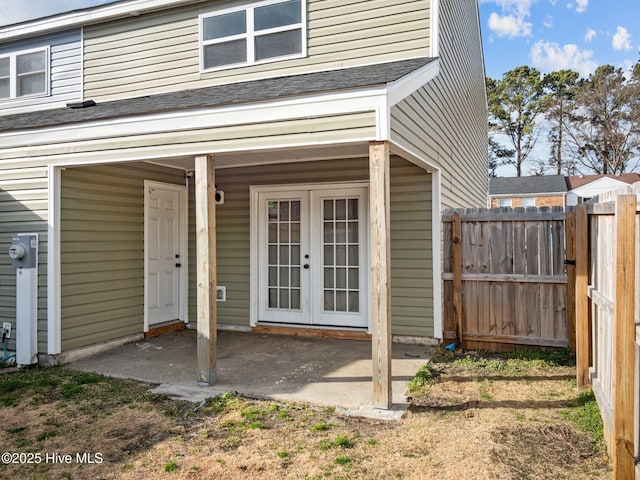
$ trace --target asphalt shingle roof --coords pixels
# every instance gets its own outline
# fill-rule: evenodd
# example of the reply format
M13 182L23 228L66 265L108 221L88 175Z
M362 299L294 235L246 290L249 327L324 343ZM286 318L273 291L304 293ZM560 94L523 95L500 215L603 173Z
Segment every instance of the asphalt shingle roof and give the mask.
M372 65L250 81L134 98L100 103L94 106L85 108L62 108L4 116L0 116L0 132L5 131L31 129L106 119L172 111L180 111L199 108L242 104L276 99L284 97L306 95L324 92L379 86L395 81L435 60L434 58L420 58Z
M568 190L564 175L552 175L550 176L509 177L490 178L489 183L489 195L517 195L538 194L543 193L547 194L552 193L566 193Z

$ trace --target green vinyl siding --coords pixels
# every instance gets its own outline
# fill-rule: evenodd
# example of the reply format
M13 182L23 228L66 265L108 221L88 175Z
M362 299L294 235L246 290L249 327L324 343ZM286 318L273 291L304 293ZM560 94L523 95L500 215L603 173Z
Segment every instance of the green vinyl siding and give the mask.
M432 225L431 176L422 169L406 161L396 159L391 163L390 208L391 230L391 261L392 333L398 335L433 337L433 281L432 258Z
M440 34L439 39L440 73L435 79L392 108L391 115L391 140L410 151L419 153L431 163L441 169L441 182L442 208L475 207L486 207L488 186L487 171L487 122L484 69L476 4L475 0L440 0Z
M249 326L250 308L249 290L250 282L250 186L364 181L368 181L368 159L333 160L216 170L216 184L225 194L225 203L216 208L217 238L217 284L226 286L227 301L218 303L218 322L223 325ZM398 335L433 336L431 244L431 177L423 170L399 158L393 158L391 169L391 207L392 299L393 333ZM190 321L195 322L196 309L195 270L196 265L195 242L192 234L190 241ZM194 208L192 182L190 207L192 212L190 232L194 232L193 217Z
M8 166L0 163L0 323L7 322L11 323L13 333L6 346L8 350L15 351L16 287L16 271L11 268L11 263L7 253L11 244L11 238L18 233L39 233L38 258L38 351L45 354L47 350L47 273L48 181L46 168L21 168L17 165Z
M140 163L133 164L69 168L61 172L61 220L61 339L63 351L143 332L144 276L144 194L143 185L145 179L184 185L184 171Z
M85 98L103 101L254 79L295 74L412 58L429 55L430 0L307 0L307 57L273 62L250 66L234 68L201 74L199 66L199 38L198 15L211 12L216 9L244 5L251 2L219 1L171 9L84 27L84 64Z

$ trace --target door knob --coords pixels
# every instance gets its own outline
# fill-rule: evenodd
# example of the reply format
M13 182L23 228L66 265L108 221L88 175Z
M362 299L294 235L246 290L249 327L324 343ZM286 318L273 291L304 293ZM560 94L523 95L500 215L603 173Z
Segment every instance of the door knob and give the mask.
M177 267L181 267L181 263L176 263L175 266Z
M308 264L304 264L303 268L308 269L309 269L310 265Z

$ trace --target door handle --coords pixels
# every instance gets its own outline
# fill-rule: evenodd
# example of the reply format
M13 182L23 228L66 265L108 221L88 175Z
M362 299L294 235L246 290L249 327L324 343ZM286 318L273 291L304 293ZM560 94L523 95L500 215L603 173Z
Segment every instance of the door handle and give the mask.
M181 267L181 263L177 263L176 262L175 267Z
M308 264L304 264L303 267L305 269L309 269L310 267L310 265Z

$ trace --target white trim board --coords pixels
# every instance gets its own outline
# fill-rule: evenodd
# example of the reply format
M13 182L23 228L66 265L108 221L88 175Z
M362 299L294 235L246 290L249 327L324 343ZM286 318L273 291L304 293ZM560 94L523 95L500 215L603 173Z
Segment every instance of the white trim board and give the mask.
M310 117L309 112L313 112L312 117L317 117L364 112L376 112L379 107L386 108L386 88L380 88L337 93L319 94L292 99L283 99L232 106L145 115L105 120L23 131L0 133L4 152L9 152L15 147L17 154L23 146L52 145L77 141L87 141L128 136L167 132L175 132L205 128L251 124L289 120Z
M60 207L61 189L61 167L48 166L48 222L47 267L47 354L54 355L61 353L61 268L60 223L61 211Z

